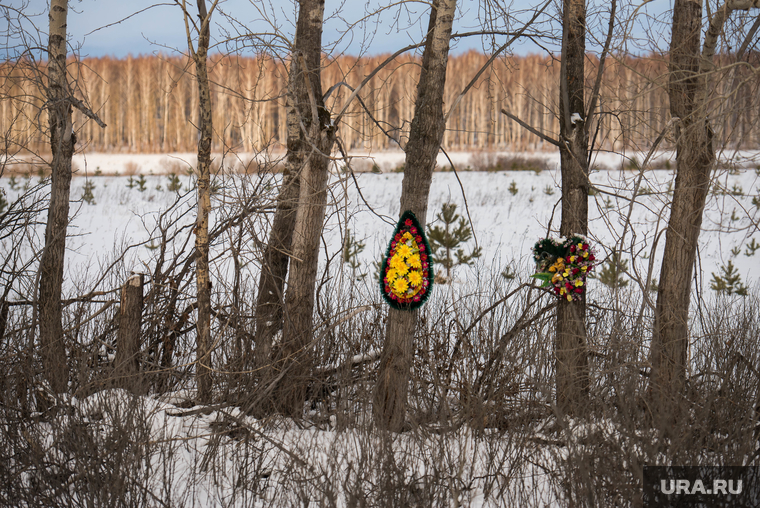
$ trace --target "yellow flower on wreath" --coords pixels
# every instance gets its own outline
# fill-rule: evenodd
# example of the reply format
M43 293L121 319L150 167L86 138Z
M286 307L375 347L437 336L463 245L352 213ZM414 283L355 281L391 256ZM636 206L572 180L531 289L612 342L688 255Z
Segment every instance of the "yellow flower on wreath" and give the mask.
M411 268L416 269L421 269L422 266L420 257L419 255L415 253L415 254L409 257L406 261L406 262Z
M391 268L396 270L399 276L403 276L408 272L409 268L405 261L397 253L391 260Z
M415 270L410 272L407 277L410 284L410 285L415 287L420 285L422 282L422 276L420 272Z
M408 288L408 281L404 278L399 278L394 281L392 290L398 295L403 295Z
M397 256L399 256L405 259L410 257L411 255L412 257L412 250L409 246L405 244L401 244L397 249Z

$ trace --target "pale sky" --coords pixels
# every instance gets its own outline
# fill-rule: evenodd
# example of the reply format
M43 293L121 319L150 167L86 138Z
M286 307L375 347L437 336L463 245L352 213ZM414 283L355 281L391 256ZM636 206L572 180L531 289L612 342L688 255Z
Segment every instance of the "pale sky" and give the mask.
M166 51L162 46L186 49L185 29L180 9L170 1L159 2L147 0L71 0L68 26L71 44L79 49L82 56L95 56L112 55L117 57ZM362 50L361 41L365 29L372 30L377 26L377 31L372 41L367 43L371 54L390 52L420 40L421 26L420 19L427 23L428 4L423 2L410 2L403 8L398 25L394 26L398 8L382 16L376 16L364 27L358 26L342 40L339 31L349 23L355 23L365 16L366 1L347 0L343 2L335 0L326 0L326 16L331 18L326 22L323 36L325 43L338 42L338 48L356 55ZM239 23L252 30L273 33L272 24L263 21L264 17L271 19L285 36L292 36L295 17L295 9L293 1L227 0L219 3L223 12L235 17ZM47 32L48 0L0 0L0 4L18 8L25 4L24 13L30 17L41 32ZM478 26L478 1L465 1L454 31L475 31ZM220 27L232 32L234 25L222 16L217 15L212 18L216 23L214 34L217 42L225 39ZM480 38L458 43L457 51L481 47ZM195 0L189 0L187 4L195 10ZM266 6L267 12L259 12L256 7ZM108 26L132 15L132 17L116 25ZM370 4L377 4L379 0L370 0Z
M115 56L120 58L130 54L135 55L186 50L185 30L180 8L171 0L69 0L69 43L79 51L81 57ZM421 0L404 2L378 16L371 17L344 35L347 26L364 18L367 9L376 9L378 5L398 4L388 0L326 0L326 21L323 36L325 50L332 55L342 52L354 55L388 53L421 40L421 33L427 25L429 2ZM217 43L247 30L270 34L279 31L285 39L292 39L296 13L294 0L222 0L219 5L222 11L213 16L214 25L212 35ZM479 18L484 15L484 6L505 6L505 0L460 0L454 33L474 32L482 28ZM38 40L46 46L48 0L0 0L0 5L23 8L23 12L39 30ZM509 11L521 20L527 20L532 13L525 11L542 5L547 0L515 0ZM633 9L641 3L647 4L644 9L667 10L671 0L634 0L618 6L620 17L623 9ZM472 49L483 50L484 41L479 37L456 40L451 51L456 54ZM518 54L543 51L525 39L512 48ZM558 1L547 6L541 18L546 22L557 14ZM593 9L602 11L600 26L606 28L608 6L603 3ZM504 29L504 14L491 12L490 17L500 24L497 29ZM7 38L0 41L0 57L9 45ZM495 44L500 45L508 40L505 35L495 37ZM4 32L7 22L0 17L0 32ZM222 52L231 48L220 45L215 50ZM521 28L512 20L510 30ZM195 10L195 0L188 0L188 5ZM236 18L233 23L221 13ZM555 50L556 46L548 45L549 49ZM335 50L329 46L335 42Z

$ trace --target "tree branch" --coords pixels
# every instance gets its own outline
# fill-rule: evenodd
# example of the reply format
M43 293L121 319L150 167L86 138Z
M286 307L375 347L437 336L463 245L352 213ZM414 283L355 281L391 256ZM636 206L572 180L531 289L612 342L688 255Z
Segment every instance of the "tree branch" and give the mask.
M560 146L560 142L542 133L520 119L514 115L513 115L504 109L501 109L501 113L505 115L512 120L518 123L518 124L543 140L559 148Z
M94 121L102 128L106 128L107 126L100 118L97 114L92 111L88 106L78 99L73 96L69 98L69 102L77 109L86 116Z
M724 24L732 12L736 10L747 10L751 8L760 8L760 0L727 0L724 4L719 7L715 13L710 19L708 28L706 32L702 53L702 60L700 66L701 72L706 73L712 69L712 59L715 53L718 39L723 30Z
M586 135L588 135L591 123L591 118L594 112L598 100L600 87L605 66L606 57L608 53L612 38L616 11L617 0L612 0L608 31L604 46L600 58L598 71L587 112L585 116L584 128L586 131ZM589 157L593 150L593 144L589 152Z

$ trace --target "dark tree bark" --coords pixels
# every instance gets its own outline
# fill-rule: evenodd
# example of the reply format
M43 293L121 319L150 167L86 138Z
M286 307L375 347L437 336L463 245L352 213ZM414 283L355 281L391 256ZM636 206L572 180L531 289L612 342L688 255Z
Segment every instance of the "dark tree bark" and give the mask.
M425 227L429 192L437 156L445 130L443 107L443 95L448 61L449 43L457 0L434 0L431 10L426 46L423 55L414 114L406 148L405 166L399 215L410 209L417 217L421 225ZM386 339L380 361L378 381L375 391L373 408L376 425L380 428L395 432L402 431L405 419L412 360L414 351L413 340L419 309L411 312L390 309L386 329Z
M676 136L676 177L660 277L650 358L652 366L649 388L649 403L657 424L665 431L676 415L673 411L685 388L688 345L688 322L691 287L704 208L709 189L710 177L715 161L713 134L708 113L709 77L713 67L712 61L719 35L723 32L725 22L732 11L760 6L759 0L729 0L719 7L711 17L700 55L700 44L702 20L702 3L691 0L674 0L669 69L669 92L671 114L675 122Z
M45 376L53 391L60 393L66 392L69 374L63 334L61 297L64 263L66 235L68 220L72 157L75 143L72 122L71 94L67 80L66 61L67 14L68 0L51 0L49 16L50 26L48 52L48 111L50 134L52 181L47 223L45 233L45 244L40 263L39 310L41 355Z
M263 371L271 363L272 342L276 333L282 329L284 292L284 286L287 275L300 188L300 171L302 163L301 153L288 151L287 162L272 224L269 240L264 252L258 287L258 294L256 308L256 328L254 356L255 366Z
M310 150L305 129L312 124L311 107L307 85L312 87L312 93L321 100L321 79L318 71L315 77L302 68L303 61L319 69L319 59L304 52L305 46L317 43L321 53L321 24L318 28L300 17L311 7L302 2L299 14L294 52L290 64L287 103L287 147L286 168L284 173L268 243L264 253L259 281L256 311L255 364L263 381L271 374L273 336L283 328L283 310L285 287L292 248L292 242L300 196L301 174ZM315 84L319 87L320 94L316 95ZM299 54L305 58L296 58Z
M283 314L282 345L273 357L273 371L279 380L273 392L272 404L275 409L291 417L301 416L311 368L310 343L312 339L313 313L320 238L326 209L330 156L335 139L335 133L329 113L324 106L321 79L321 47L324 0L301 0L296 30L295 47L291 57L288 122L288 163L291 170L300 171L300 181L297 186L299 197L292 237L292 257ZM293 192L287 186L283 192ZM264 348L271 344L271 338Z
M588 164L588 136L585 127L584 85L585 35L585 0L564 0L562 63L560 94L560 145L562 188L562 212L560 235L567 237L576 234L586 235L588 230L588 193L589 187ZM560 300L557 310L555 353L556 381L556 400L559 411L565 414L582 414L589 392L589 372L585 323L586 306L584 293L581 299L573 301Z

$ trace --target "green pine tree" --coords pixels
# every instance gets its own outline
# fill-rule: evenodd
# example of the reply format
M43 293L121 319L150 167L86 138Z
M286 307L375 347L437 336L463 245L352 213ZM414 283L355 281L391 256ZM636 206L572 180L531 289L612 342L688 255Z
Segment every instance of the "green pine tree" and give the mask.
M432 252L433 261L446 269L445 282L451 281L451 272L454 267L460 265L469 265L477 258L481 257L482 251L480 247L475 248L467 255L462 247L472 236L472 230L465 219L456 213L456 205L452 203L446 203L442 205L442 210L436 216L436 220L442 222L443 226L428 226L427 236Z
M757 250L760 249L760 244L758 244L754 238L752 238L750 243L745 246L747 250L745 252L745 256L749 257L754 255Z
M95 187L94 183L88 179L85 183L83 190L83 195L82 193L81 199L87 203L87 204L92 205L96 204L94 196L93 191Z
M724 293L730 295L734 294L742 296L747 296L747 288L741 281L741 277L730 259L727 264L720 267L722 275L718 276L713 271L712 276L712 280L710 284L710 288L719 293Z
M365 249L365 243L357 240L355 236L352 235L350 229L347 229L346 236L344 242L342 259L344 264L348 265L351 271L352 280L359 280L366 276L366 273L359 273L360 264L358 260L358 255Z
M623 277L628 268L628 260L620 260L620 254L614 251L597 275L593 274L589 275L590 278L594 278L613 289L618 289L628 285L628 281Z
M167 188L170 192L180 192L182 188L182 184L179 178L175 173L171 173L168 177L169 181Z

